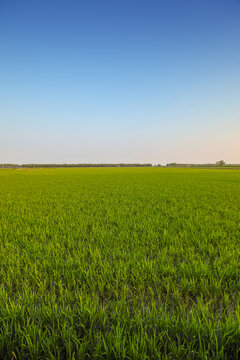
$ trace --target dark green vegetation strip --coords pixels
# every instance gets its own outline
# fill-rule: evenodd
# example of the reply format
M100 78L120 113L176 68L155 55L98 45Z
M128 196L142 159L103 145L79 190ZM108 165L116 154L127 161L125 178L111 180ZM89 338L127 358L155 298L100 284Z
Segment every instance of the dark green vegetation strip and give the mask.
M148 168L144 169L44 169L0 170L0 359L212 359L240 359L240 277L240 172L231 170L175 169Z

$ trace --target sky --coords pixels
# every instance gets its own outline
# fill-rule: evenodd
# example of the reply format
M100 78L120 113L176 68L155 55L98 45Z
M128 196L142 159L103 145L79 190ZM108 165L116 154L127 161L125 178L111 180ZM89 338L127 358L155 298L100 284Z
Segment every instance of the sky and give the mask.
M10 0L0 0L0 163L142 163L165 164L170 162L191 163L211 163L222 159L229 163L240 163L240 0Z

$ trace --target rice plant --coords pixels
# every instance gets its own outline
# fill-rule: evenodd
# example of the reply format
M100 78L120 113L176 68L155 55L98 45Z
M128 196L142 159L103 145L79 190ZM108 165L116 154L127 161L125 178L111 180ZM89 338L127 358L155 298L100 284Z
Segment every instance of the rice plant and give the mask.
M0 170L0 359L59 359L152 359L240 359L240 349L240 170L152 168L76 168L62 169L46 169Z

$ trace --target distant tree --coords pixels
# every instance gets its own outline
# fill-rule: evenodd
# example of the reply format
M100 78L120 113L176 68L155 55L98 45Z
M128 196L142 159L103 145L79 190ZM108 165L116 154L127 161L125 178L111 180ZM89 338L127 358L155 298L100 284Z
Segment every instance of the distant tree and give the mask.
M217 161L216 164L217 166L221 166L225 165L225 164L224 160L219 160L221 161Z
M179 165L176 163L169 163L165 165L168 167L174 167Z

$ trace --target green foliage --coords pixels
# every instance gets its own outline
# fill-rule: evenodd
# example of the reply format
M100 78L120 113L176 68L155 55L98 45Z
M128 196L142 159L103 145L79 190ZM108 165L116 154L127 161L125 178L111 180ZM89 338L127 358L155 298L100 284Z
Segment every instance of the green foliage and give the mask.
M154 168L77 169L40 169L0 170L0 359L70 359L240 359L240 326L240 253L239 249L240 227L240 172L232 170Z
M84 164L78 163L80 164L20 164L22 165L16 164L0 164L0 168L68 168L66 167L75 168L86 168L91 167L95 168L114 167L152 167L152 164L148 163L140 164L142 163L117 163L109 164L105 163L101 164L99 163L94 164L88 163L89 164Z
M216 165L221 166L225 165L225 164L224 160L219 160L221 161L217 161L216 164Z

